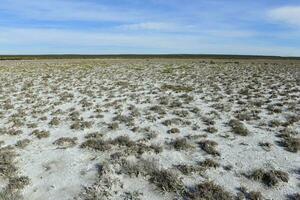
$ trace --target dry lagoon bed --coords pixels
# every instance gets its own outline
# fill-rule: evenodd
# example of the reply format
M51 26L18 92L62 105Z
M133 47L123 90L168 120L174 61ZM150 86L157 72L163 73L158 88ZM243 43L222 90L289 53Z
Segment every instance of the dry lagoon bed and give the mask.
M0 61L0 200L38 200L42 199L59 200L91 200L122 199L127 200L150 199L214 200L245 199L253 200L264 199L281 199L300 200L300 178L300 61L246 60L148 59L111 59L84 60Z

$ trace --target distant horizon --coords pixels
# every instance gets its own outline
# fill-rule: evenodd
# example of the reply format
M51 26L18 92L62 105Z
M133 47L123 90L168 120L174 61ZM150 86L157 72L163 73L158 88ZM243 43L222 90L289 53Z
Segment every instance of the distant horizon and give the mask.
M84 1L74 0L45 0L41 1L27 0L2 0L0 6L0 55L48 55L52 54L59 55L66 54L95 55L128 54L199 54L232 55L252 55L294 57L300 57L300 2L295 0L280 0L276 1L268 0L253 2L248 1L226 0L199 1L195 0L121 0L114 1L104 0L88 0Z
M237 58L283 58L300 59L300 56L291 56L269 55L258 55L248 54L250 55L244 54L137 54L139 53L133 54L70 54L66 53L68 54L5 54L0 54L0 60L4 57L51 57L85 57L89 58L106 57L145 57L154 58L158 57L165 58L171 57L170 58L201 58L205 59L206 58L222 58L226 59Z

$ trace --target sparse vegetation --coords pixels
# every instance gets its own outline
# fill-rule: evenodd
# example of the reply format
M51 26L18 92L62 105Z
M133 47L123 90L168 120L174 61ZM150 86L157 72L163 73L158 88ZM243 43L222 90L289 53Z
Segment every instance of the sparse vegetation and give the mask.
M182 181L178 175L174 172L170 170L164 169L155 169L155 168L148 172L150 176L150 177L149 181L154 184L160 189L165 192L169 192L182 193L184 190L184 186Z
M35 129L37 130L35 130L30 134L35 136L39 139L48 138L50 136L50 132L48 131L46 131L42 130L42 131Z
M64 60L0 61L0 95L0 114L0 200L46 199L53 194L55 198L86 200L111 199L142 199L146 198L195 200L214 199L237 199L256 200L268 198L273 199L299 199L297 180L299 173L297 156L299 152L299 91L299 61L289 60L179 59L150 59Z
M226 200L232 200L234 199L232 195L226 191L221 187L217 185L212 182L204 182L202 183L197 185L193 188L190 189L186 195L187 197L188 198L192 200L200 200L204 199L209 200L221 200L219 199Z
M231 126L232 130L235 134L243 136L247 136L249 133L249 132L242 122L239 121L235 119L233 119L229 121L229 125Z
M202 150L209 154L216 156L220 156L220 153L214 148L218 145L215 141L207 140L203 140L199 142L199 145Z
M296 153L300 150L300 138L292 137L292 136L288 134L286 135L282 134L278 136L282 138L282 140L278 142L281 146L285 147L286 150L291 152Z
M86 140L86 141L82 143L80 147L83 148L88 148L100 151L106 151L110 149L111 149L111 145L110 143L105 141L101 139L90 139Z
M22 177L13 177L9 179L9 182L7 186L7 189L12 191L14 190L18 190L22 189L30 183L30 182L29 178L25 176L20 176Z
M270 187L271 187L275 186L279 184L279 182L288 182L289 180L289 178L288 173L279 170L275 170L265 171L261 169L256 169L258 170L254 170L248 177L254 180L259 181Z
M76 141L79 139L77 137L71 138L66 137L62 137L53 142L53 144L58 146L62 148L67 148L72 147L76 145Z
M171 143L175 149L179 151L180 150L186 150L192 148L192 145L188 143L187 139L183 138L179 139L174 140L172 143Z
M20 148L24 148L29 145L30 141L29 139L25 139L21 140L17 141L18 142L14 145Z

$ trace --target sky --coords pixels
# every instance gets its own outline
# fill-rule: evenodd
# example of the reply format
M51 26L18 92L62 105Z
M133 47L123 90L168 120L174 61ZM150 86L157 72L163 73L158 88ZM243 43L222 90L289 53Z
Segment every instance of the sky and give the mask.
M258 1L244 0L0 0L0 54L143 54L235 54L300 56L300 0L262 0Z

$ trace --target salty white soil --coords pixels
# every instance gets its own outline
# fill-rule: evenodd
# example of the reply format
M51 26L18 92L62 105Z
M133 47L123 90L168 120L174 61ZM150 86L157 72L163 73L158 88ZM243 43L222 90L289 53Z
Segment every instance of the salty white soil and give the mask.
M31 61L0 61L0 200L16 199L35 200L45 199L54 200L147 199L300 199L300 70L300 61L265 61L249 60L245 61L171 60L126 60L119 60L53 60Z

